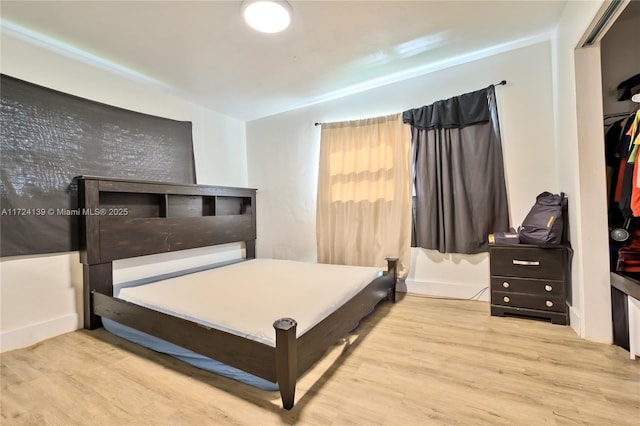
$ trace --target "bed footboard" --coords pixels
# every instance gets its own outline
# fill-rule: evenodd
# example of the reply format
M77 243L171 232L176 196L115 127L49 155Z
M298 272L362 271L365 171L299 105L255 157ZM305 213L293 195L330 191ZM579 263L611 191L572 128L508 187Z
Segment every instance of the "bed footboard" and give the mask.
M276 369L277 381L280 391L283 407L289 411L295 403L295 390L297 378L301 376L316 362L321 359L330 347L352 330L353 326L369 314L381 300L386 300L395 303L396 299L395 295L398 277L398 258L388 258L388 271L382 276L377 278L351 299L315 326L296 339L297 322L290 318L281 318L273 323L276 334Z

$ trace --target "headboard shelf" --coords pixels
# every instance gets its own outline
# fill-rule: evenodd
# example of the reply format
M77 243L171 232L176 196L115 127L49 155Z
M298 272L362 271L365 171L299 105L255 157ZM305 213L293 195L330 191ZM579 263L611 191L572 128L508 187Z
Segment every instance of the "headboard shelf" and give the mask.
M145 218L162 217L166 215L165 200L165 196L161 194L127 193L129 192L108 192L104 191L99 193L99 207L108 209L107 211L115 214L118 209L122 209L126 209L126 216L130 218L133 217ZM124 214L124 210L120 211Z
M99 264L125 258L234 242L245 242L247 246L247 257L254 257L253 249L256 236L255 203L256 189L245 188L135 181L81 175L78 179L81 232L81 262L88 265ZM92 247L88 252L85 247Z

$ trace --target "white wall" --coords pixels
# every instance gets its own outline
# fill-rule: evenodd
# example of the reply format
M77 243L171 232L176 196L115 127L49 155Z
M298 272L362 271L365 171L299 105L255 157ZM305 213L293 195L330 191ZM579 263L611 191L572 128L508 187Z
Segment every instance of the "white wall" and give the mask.
M21 39L2 33L1 73L68 93L116 106L145 113L193 123L193 139L198 183L234 186L247 186L245 131L244 122L224 116L178 99L159 87L146 84L90 64L84 59L52 51ZM82 269L77 253L3 258L0 263L1 351L29 345L43 339L78 328L81 323L82 303L81 299Z
M510 84L497 88L512 225L517 226L533 203L535 195L543 190L567 192L570 202L570 233L573 249L571 325L582 338L611 343L610 287L608 265L608 243L606 219L604 157L602 138L602 87L597 80L600 64L595 51L587 49L576 52L576 47L603 5L603 1L568 2L550 43L542 43L457 66L403 82L248 123L247 138L249 183L259 189L258 256L315 260L315 196L320 131L311 124L316 121L338 121L389 114L460 94L505 78ZM440 254L436 252L414 249L410 274L407 283L410 291L457 297L469 297L488 284L488 263L486 254L471 256ZM576 83L581 85L580 98L576 92Z
M598 46L576 51L578 44L596 15L603 2L592 2L568 2L558 25L553 45L556 124L555 133L557 142L559 179L563 184L570 198L570 231L573 248L575 252L572 271L572 293L571 325L580 336L590 340L611 342L610 284L609 276L605 183L604 148L602 124L602 90L599 78L600 68ZM580 92L576 90L576 74L580 76Z
M249 185L258 188L258 229L257 256L309 260L316 260L315 211L320 131L313 123L349 120L395 113L482 88L505 79L509 84L496 87L502 134L512 225L518 225L533 203L537 194L545 190L557 192L564 189L558 183L555 159L551 54L550 40L435 72L419 77L334 100L265 118L247 123L247 142ZM444 254L416 248L407 283L409 291L469 298L488 285L489 277L487 254L469 256Z

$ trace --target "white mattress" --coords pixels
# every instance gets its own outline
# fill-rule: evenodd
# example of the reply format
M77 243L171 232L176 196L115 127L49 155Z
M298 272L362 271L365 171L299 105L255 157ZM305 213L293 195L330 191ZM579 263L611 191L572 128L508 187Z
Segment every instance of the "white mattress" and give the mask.
M275 333L272 323L280 318L289 317L298 321L297 336L301 335L330 314L382 273L379 268L320 264L272 259L254 259L248 261L142 285L114 289L116 297L143 306L229 332L270 345L275 347Z

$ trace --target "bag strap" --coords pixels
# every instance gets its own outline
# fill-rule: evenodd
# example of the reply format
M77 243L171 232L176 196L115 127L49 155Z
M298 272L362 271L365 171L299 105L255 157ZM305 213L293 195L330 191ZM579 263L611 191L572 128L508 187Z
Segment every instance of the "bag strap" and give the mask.
M570 243L568 239L569 220L568 207L568 198L564 192L560 192L561 200L561 208L563 220L562 244L569 247Z

